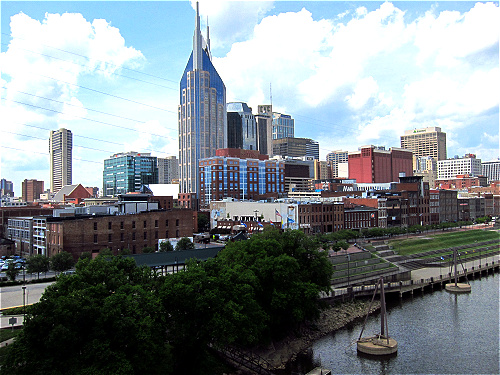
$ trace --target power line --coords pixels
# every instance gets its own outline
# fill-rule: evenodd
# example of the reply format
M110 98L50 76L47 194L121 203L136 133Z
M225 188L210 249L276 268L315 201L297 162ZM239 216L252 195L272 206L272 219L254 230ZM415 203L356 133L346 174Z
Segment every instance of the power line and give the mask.
M168 136L165 136L153 133L146 132L135 129L122 126L101 121L82 117L81 119L84 120L93 122L118 128L136 132L140 133L147 134L159 137L167 138L175 140L176 138ZM11 102L36 108L64 115L65 113L63 112L38 106L27 103L21 102L15 100L9 99L3 99Z

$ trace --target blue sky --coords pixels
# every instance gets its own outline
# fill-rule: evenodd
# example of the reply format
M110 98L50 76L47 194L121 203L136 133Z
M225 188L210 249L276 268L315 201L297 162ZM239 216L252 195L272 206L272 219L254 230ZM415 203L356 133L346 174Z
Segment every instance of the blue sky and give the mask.
M213 61L226 86L228 101L244 101L253 107L269 103L270 84L274 110L293 115L296 121L296 136L319 140L321 159L331 150L355 150L365 144L400 147L399 137L408 129L439 125L448 135L448 157L473 152L484 161L499 158L499 114L498 110L499 62L498 2L410 2L262 1L228 2L216 0L201 0L200 5L204 35L207 16L209 21ZM1 154L0 177L13 181L18 195L24 178L37 178L49 186L48 132L61 127L71 129L74 135L73 183L102 187L102 161L115 152L130 151L149 152L157 156L178 155L176 114L179 94L178 83L191 51L195 12L190 1L109 1L87 2L1 1L1 52L0 59L2 87L0 138Z

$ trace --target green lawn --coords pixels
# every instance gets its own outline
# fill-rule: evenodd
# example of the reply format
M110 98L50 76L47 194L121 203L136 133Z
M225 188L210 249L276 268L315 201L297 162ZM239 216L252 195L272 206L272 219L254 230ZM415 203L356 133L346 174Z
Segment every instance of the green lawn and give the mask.
M468 230L470 231L444 233L438 234L422 234L418 237L393 240L389 241L389 244L396 253L400 255L407 255L429 251L436 250L471 244L492 240L499 240L500 236L498 232L494 231L474 230Z

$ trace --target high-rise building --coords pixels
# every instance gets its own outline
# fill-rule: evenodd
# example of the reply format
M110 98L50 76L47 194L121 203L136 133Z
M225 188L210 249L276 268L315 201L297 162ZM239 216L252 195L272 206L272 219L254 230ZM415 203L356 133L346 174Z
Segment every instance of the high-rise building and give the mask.
M409 130L405 131L405 134L401 138L401 148L410 150L417 156L429 156L434 158L437 160L443 160L447 158L446 145L446 133L442 132L440 127L428 127L428 128Z
M488 178L488 182L499 181L500 181L500 159L495 160L483 162L482 163L482 174Z
M0 181L0 192L1 196L8 196L13 197L14 195L14 190L12 181L9 181L3 178Z
M300 138L286 137L288 138L273 139L273 155L287 156L292 157L300 157L309 156L316 160L319 160L319 143L311 139L305 138Z
M438 173L437 180L448 179L455 179L459 175L468 175L468 177L476 177L483 174L482 173L481 159L477 159L475 154L467 154L462 158L456 157L452 159L440 160L438 162Z
M289 115L273 112L272 115L272 138L273 140L285 138L294 138L294 119Z
M383 147L378 147L371 145L360 147L359 151L355 152L350 152L348 161L349 179L354 179L359 183L379 183L398 182L401 175L408 177L413 175L412 160L412 152L409 150L394 148L387 150Z
M165 158L157 158L158 170L158 184L170 184L178 182L179 178L179 161L176 156L169 156Z
M51 131L49 140L50 174L50 188L51 192L55 193L61 189L64 186L72 184L72 131L62 128L55 131Z
M272 147L272 120L273 116L272 111L272 105L258 105L258 112L255 116L257 127L257 147L261 154L273 156Z
M284 193L284 162L275 160L268 160L268 156L261 155L257 150L225 149L217 150L217 156L200 160L199 169L201 183L200 194L200 203L202 207L209 207L211 201L229 197L238 199L257 200L269 198L277 198Z
M343 173L339 173L339 164L344 163L348 163L348 151L336 150L337 151L332 151L326 155L326 160L329 164L332 172L332 178L343 177L348 177L343 175Z
M113 196L119 194L125 194L131 192L139 192L143 185L154 184L158 184L158 175L157 158L147 153L128 152L115 154L109 158L104 160L103 183L103 196Z
M228 144L227 148L236 148L250 150L257 150L257 130L256 121L251 109L245 102L232 102L227 104L227 134Z
M214 156L217 149L227 147L226 118L226 90L223 82L212 63L211 59L209 31L207 26L207 41L202 37L200 26L199 8L197 2L196 9L196 18L192 52L180 82L180 104L178 108L179 142L179 164L180 193L197 193L199 189L199 183L198 164L200 159Z
M44 193L44 181L39 181L35 179L25 179L22 183L22 200L26 202L33 202L40 198L40 194Z

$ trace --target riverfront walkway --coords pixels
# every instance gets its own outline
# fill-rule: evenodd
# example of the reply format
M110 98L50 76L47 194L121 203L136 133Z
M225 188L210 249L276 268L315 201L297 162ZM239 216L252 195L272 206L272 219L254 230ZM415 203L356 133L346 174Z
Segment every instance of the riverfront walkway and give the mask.
M429 267L411 271L411 279L404 281L386 283L384 289L387 294L396 293L401 297L408 293L412 294L416 291L424 292L425 288L432 288L436 285L443 287L445 283L454 282L454 270L447 266L445 267ZM457 265L458 277L461 281L477 278L492 272L498 272L500 263L500 255L496 254L494 255L469 261ZM330 295L324 295L323 298L345 299L372 295L376 285L364 285L362 286L355 286L350 290L347 288L332 288Z

